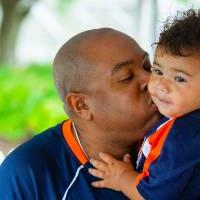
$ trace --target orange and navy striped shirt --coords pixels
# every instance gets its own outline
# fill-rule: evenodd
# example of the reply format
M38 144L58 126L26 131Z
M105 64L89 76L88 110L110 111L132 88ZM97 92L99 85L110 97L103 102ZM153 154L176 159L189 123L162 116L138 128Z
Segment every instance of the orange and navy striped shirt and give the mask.
M137 169L140 173L136 180L137 188L140 193L145 199L152 200L174 200L187 199L189 200L200 199L200 110L196 110L184 116L172 119L164 118L149 132L145 138L138 156L137 165Z

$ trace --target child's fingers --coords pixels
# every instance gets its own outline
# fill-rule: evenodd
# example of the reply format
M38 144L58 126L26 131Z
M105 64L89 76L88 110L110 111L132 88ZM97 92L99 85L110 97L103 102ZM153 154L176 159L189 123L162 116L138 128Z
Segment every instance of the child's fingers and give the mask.
M90 174L99 178L104 179L105 178L105 174L101 171L97 169L89 168L89 170L88 170Z
M102 181L100 181L92 182L91 184L93 187L102 188L106 187L105 182L103 179Z
M91 164L96 168L100 170L104 170L103 171L107 168L107 164L104 163L104 162L94 159L91 158L90 161Z
M115 158L108 154L100 152L99 155L100 158L106 163L110 165L111 165L117 160Z

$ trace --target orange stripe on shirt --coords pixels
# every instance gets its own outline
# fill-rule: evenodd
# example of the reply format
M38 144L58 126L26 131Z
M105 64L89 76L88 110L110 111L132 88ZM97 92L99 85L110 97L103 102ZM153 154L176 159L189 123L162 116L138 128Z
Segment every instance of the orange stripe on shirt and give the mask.
M136 180L136 185L138 185L141 181L144 178L148 176L149 176L149 168L153 161L155 161L159 156L163 147L164 143L165 142L168 135L175 121L175 118L173 118L168 121L151 135L150 137L149 135L148 141L151 146L151 150L144 163L143 170L143 172L139 174Z
M80 146L74 137L73 133L72 132L72 121L70 120L63 122L62 129L63 135L65 139L65 140L76 157L81 163L82 164L84 164L88 162L88 160L85 155Z

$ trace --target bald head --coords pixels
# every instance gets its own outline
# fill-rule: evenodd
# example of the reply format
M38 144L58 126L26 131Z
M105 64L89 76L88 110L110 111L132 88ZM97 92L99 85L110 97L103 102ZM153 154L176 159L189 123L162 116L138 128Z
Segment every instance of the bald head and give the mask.
M103 62L108 62L112 54L113 45L119 40L134 40L127 35L115 30L108 28L103 28L99 29L95 29L87 31L80 33L72 38L63 45L58 52L54 60L54 75L57 88L62 99L64 102L66 95L70 92L87 92L91 83L91 76L95 71L97 65Z

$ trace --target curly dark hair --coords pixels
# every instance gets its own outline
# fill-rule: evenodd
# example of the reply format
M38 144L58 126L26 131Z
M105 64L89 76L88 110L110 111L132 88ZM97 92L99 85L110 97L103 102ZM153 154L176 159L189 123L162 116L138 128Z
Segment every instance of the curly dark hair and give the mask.
M175 17L168 17L163 27L163 29L160 34L159 40L156 44L164 49L166 52L171 54L175 56L188 56L197 51L200 50L200 10L188 9L190 10L184 11L178 11Z

